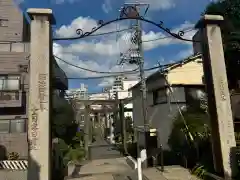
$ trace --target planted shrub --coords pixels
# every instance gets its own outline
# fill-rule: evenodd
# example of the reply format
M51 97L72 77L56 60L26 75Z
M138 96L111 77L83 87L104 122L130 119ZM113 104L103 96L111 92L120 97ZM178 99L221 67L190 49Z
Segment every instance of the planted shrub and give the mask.
M9 154L8 152L8 156L7 159L10 160L18 160L19 158L19 154L16 152L10 152Z

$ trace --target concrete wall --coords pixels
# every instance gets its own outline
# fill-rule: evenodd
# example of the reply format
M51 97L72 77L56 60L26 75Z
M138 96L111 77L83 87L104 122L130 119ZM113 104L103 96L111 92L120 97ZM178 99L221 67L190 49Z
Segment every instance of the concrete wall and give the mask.
M0 0L0 19L3 20L4 20L4 26L0 26L0 41L12 41L17 42L24 41L28 39L27 35L29 30L29 27L19 8L18 8L14 2L14 0Z
M28 65L29 61L28 62L27 58L29 54L30 53L24 53L26 52L21 53L17 52L1 52L1 49L0 52L0 62L1 64L0 69L0 73L3 74L12 74L10 73L18 74L22 74L18 71L20 71L19 65Z
M27 171L12 171L4 170L0 170L0 179L3 180L27 180Z
M12 133L10 134L0 134L0 146L4 146L6 149L6 153L14 152L18 152L20 156L21 159L26 159L28 155L28 151L27 134L25 133Z

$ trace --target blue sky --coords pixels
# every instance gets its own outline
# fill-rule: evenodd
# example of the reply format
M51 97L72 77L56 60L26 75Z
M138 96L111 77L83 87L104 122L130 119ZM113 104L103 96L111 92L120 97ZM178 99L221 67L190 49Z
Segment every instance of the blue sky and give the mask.
M68 37L75 36L75 30L80 27L85 31L89 30L96 26L98 20L102 20L106 21L114 19L119 15L119 8L125 3L132 0L17 0L21 2L20 7L24 12L28 8L52 8L57 23L53 27L54 36ZM124 31L120 33L115 33L103 36L95 36L75 41L57 42L53 42L54 54L62 58L67 61L82 67L100 71L121 71L134 69L135 67L126 64L123 66L118 66L119 56L119 52L126 52L129 45L127 38L130 32ZM165 26L176 32L178 30L188 30L193 28L195 23L199 20L201 14L210 0L200 0L196 1L188 0L142 0L142 2L149 3L150 8L146 16L146 18L156 22L164 21ZM157 62L166 63L182 59L192 54L192 46L190 43L182 42L169 38L161 40L148 42L143 43L144 48L145 68L153 67ZM99 92L104 86L109 85L112 81L111 77L98 80L69 80L69 88L78 88L82 82L88 85L90 92ZM143 41L146 41L166 36L160 29L148 24L143 23ZM58 61L60 65L69 77L79 77L100 76L101 74L87 72L67 65ZM128 28L130 23L128 20L124 22L117 23L107 26L96 33L106 32ZM185 37L191 39L196 31L192 30L185 34Z

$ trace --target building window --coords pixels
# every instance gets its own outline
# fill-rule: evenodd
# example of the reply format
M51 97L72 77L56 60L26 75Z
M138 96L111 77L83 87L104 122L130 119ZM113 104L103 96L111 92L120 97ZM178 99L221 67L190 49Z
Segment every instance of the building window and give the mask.
M0 51L3 52L10 52L11 48L9 47L11 47L9 43L0 43Z
M13 133L22 133L26 132L26 126L25 121L26 123L25 119L20 119L16 120L18 119L14 120L16 119L10 121L10 132Z
M20 91L6 91L8 92L4 91L0 91L0 100L7 101L12 101L10 100L15 101L20 99L19 92Z
M13 119L11 120L0 120L0 133L25 133L26 131L26 120L24 119Z
M81 115L81 122L84 122L84 115Z
M8 25L8 20L6 19L0 19L0 27L7 27Z
M12 43L11 50L13 52L25 52L25 48L24 45L25 47L24 43Z
M153 103L154 105L158 104L165 103L167 102L167 98L166 89L161 89L163 90L159 90L153 91Z
M8 120L0 120L0 133L9 133L10 123L10 121Z
M178 86L180 87L171 87L171 91L169 88L169 94L170 92L169 98L171 103L185 103L186 101L185 88L183 87Z
M8 75L4 76L0 76L0 100L19 100L20 81L20 76L12 75L8 76Z
M0 89L1 91L10 90L10 91L15 90L19 90L20 88L20 76L14 75L7 75L5 76L0 76Z

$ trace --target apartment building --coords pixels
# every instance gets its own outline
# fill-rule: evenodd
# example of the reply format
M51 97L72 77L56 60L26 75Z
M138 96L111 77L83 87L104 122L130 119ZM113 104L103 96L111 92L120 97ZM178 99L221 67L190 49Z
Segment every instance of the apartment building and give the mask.
M80 88L72 89L70 89L66 91L66 95L67 97L65 98L71 98L84 99L84 100L88 99L88 89L87 85L86 85L83 83L81 83L80 86Z
M19 153L21 159L27 157L28 152L27 135L28 100L29 84L29 64L31 60L29 41L30 38L29 25L26 19L22 13L14 3L14 0L0 0L0 89L0 151L13 152ZM68 82L65 74L59 67L55 60L53 59L53 80L52 84L54 87L54 92L57 96L55 98L64 97L63 93L68 87ZM0 153L1 159L4 154Z

